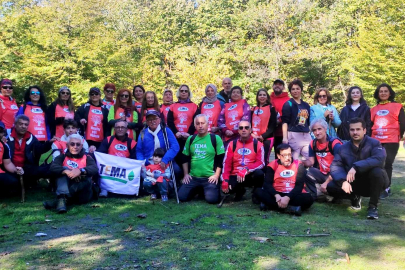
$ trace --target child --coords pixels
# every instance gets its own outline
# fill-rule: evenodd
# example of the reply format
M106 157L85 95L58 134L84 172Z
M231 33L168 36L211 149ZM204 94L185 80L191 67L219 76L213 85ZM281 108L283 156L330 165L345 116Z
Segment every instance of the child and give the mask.
M162 170L160 163L165 153L165 150L161 148L157 148L154 152L153 157L153 163L154 163L142 168L142 176L144 180L143 184L146 191L151 194L151 201L157 198L156 192L160 192L162 202L168 201L168 183L170 175L169 169L167 164L165 170Z

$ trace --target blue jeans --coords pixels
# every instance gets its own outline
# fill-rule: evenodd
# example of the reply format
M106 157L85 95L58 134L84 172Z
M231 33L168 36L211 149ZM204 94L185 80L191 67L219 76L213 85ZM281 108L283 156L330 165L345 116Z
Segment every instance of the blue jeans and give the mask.
M158 191L160 194L161 195L167 195L168 191L168 183L164 178L163 182L156 182L154 186L151 181L144 181L143 185L145 190L150 194L157 194Z

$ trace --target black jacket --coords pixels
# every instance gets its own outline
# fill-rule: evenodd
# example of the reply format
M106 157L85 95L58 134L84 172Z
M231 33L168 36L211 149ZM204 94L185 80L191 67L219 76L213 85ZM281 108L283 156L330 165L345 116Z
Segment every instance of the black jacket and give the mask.
M367 136L371 136L371 128L372 124L371 119L370 109L366 102L364 101L360 103L360 107L355 110L357 111L353 111L352 107L351 109L351 104L344 107L340 113L341 125L338 127L337 132L339 138L346 141L350 140L349 125L349 121L353 118L357 117L362 118L366 123Z
M110 135L111 130L108 123L108 116L109 110L103 105L102 104L97 106L87 102L79 107L76 111L74 117L75 121L78 123L80 130L81 135L84 136L87 127L87 123L83 126L80 122L81 119L86 119L88 122L88 118L90 107L91 105L97 107L102 111L103 117L103 126L104 138L105 138Z
M66 156L70 157L79 158L84 157L82 156L86 154L85 153L83 149L78 155L73 155L68 151L64 154L62 154L55 158L55 159L52 163L50 169L50 173L56 176L61 176L63 171L66 169L63 165L64 160ZM84 168L86 171L86 178L91 177L97 174L98 173L98 169L96 163L92 157L88 155L87 156L86 163L86 167Z
M352 167L356 170L356 174L361 174L365 173L371 169L377 167L384 168L384 165L386 156L386 152L379 141L366 135L365 135L358 148L353 144L351 140L342 145L339 150L338 154L334 156L330 171L332 177L334 181L345 181L348 172Z

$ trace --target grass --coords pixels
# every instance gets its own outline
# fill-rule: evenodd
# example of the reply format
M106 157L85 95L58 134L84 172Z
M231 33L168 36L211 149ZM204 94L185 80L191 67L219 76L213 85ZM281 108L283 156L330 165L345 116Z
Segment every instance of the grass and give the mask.
M41 201L53 198L52 194L40 190L27 192L27 202L22 205L17 197L2 199L0 207L0 269L150 269L154 268L169 269L378 269L405 269L405 225L405 196L405 151L401 150L395 162L393 182L393 196L381 202L379 207L380 219L376 221L365 220L368 199L363 200L363 209L357 213L349 209L349 202L339 205L318 202L300 218L273 212L262 212L248 200L236 203L228 202L220 209L199 200L178 205L172 200L163 206L158 200L153 203L147 198L136 199L108 198L80 206L74 206L67 214L61 215L43 209ZM273 236L281 232L304 235L310 230L310 234L331 233L326 237L303 237ZM269 240L261 243L251 237L265 237ZM34 237L37 232L47 233L45 237ZM136 216L145 212L148 217L141 219ZM349 265L345 256L346 252L351 260Z

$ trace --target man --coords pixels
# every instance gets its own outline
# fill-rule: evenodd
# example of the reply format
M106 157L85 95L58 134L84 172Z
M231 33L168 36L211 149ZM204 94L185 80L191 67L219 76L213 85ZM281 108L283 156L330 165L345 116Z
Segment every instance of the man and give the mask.
M239 123L238 128L239 138L229 143L228 147L227 147L223 163L223 172L221 177L222 181L222 191L225 193L235 193L235 201L241 200L246 191L245 186L253 186L254 189L262 187L264 179L264 174L262 170L264 166L264 153L263 144L255 139L251 135L251 126L250 122L244 120Z
M51 146L52 150L53 160L62 153L65 153L67 149L67 139L70 135L79 133L78 132L78 124L75 120L71 119L65 119L63 125L64 130L64 134L59 140L55 140ZM83 147L86 153L89 152L89 148L88 144L84 139L82 136L83 142ZM96 149L92 149L94 153L94 151Z
M110 136L104 139L101 144L97 151L103 153L111 155L133 159L136 159L136 142L128 137L127 129L128 131L128 122L123 120L119 120L114 124L115 136ZM99 196L102 197L107 197L109 191L102 189Z
M179 193L179 201L187 201L192 199L197 193L199 188L203 188L205 200L209 203L213 204L218 202L220 197L220 191L218 183L222 168L222 163L224 156L224 148L222 140L219 136L208 132L208 117L203 114L199 114L194 118L194 123L198 133L197 135L190 136L187 140L183 152L184 156L188 158L183 162L183 169L184 173L183 184L180 188ZM189 163L190 165L190 172L189 169Z
M347 142L340 147L339 152L335 156L330 170L333 181L328 184L327 191L331 196L339 198L347 198L351 199L352 207L355 210L361 210L361 196L370 197L369 206L367 212L367 219L378 219L378 212L377 205L381 191L388 186L388 177L384 168L384 164L386 156L386 152L379 141L366 135L366 124L364 120L360 118L352 118L349 123L349 129L351 140Z
M0 121L0 194L3 195L13 194L17 192L19 185L19 181L15 175L24 175L24 170L20 167L15 167L11 160L9 148L7 144L3 143L3 138L7 132L4 123ZM4 168L5 170L1 169Z
M52 164L49 171L57 178L56 183L56 189L57 201L45 201L43 206L47 209L57 208L56 209L58 213L63 213L67 212L66 203L67 198L72 203L84 204L87 203L92 199L93 193L92 188L93 186L91 178L99 172L96 164L92 157L86 155L83 148L83 141L81 136L77 134L73 134L67 138L68 151L58 156Z
M276 149L278 145L282 143L283 136L282 131L282 119L281 121L282 110L284 103L288 101L289 97L287 92L283 92L285 88L285 84L283 80L279 79L276 79L273 83L273 93L271 93L270 98L272 105L274 106L277 113L277 126L276 130L274 134L274 149ZM276 154L275 152L275 158L277 158Z
M316 199L318 195L327 194L326 186L332 181L332 177L330 174L330 168L335 155L337 154L342 144L342 142L337 138L330 138L327 134L328 125L324 119L316 119L310 124L310 129L316 138L309 144L309 155L308 159L302 161L305 166L308 167L306 186L308 187L313 198Z
M220 101L220 104L222 108L224 104L229 102L229 94L232 87L232 82L230 78L224 78L222 82L223 91L222 89L217 95L217 97Z
M254 196L261 204L261 210L266 210L268 208L300 216L302 210L309 208L313 202L313 198L309 193L303 192L306 174L305 168L301 161L293 160L291 148L288 144L280 144L276 150L278 159L272 161L266 168L266 177L262 189L256 189Z
M10 150L10 156L12 161L15 166L24 168L25 174L24 180L28 181L29 185L32 186L41 178L47 178L49 175L49 166L38 166L41 155L51 149L51 144L59 138L54 137L49 141L43 143L38 141L39 140L28 131L29 119L26 115L22 114L17 116L15 119L15 123L7 142Z
M114 95L116 88L114 84L112 83L106 83L104 87L104 96L105 96L102 102L108 110L115 104Z

